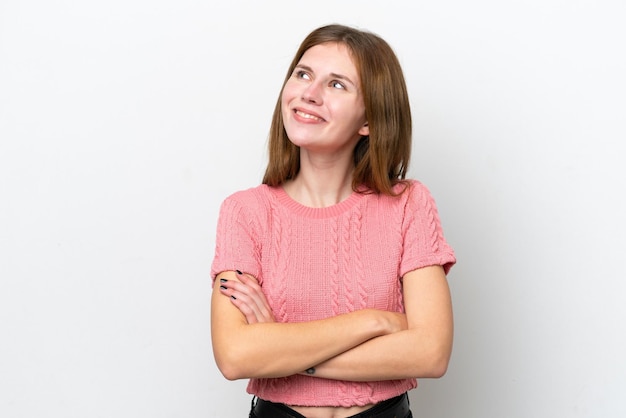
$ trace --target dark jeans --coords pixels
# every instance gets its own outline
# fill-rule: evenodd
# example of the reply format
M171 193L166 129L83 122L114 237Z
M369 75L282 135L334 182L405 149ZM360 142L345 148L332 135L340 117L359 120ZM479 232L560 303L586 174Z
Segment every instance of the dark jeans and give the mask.
M348 418L412 418L413 416L410 410L408 395L406 393L397 397L381 402L366 410ZM249 418L307 418L283 404L270 402L257 398L253 398L252 405Z

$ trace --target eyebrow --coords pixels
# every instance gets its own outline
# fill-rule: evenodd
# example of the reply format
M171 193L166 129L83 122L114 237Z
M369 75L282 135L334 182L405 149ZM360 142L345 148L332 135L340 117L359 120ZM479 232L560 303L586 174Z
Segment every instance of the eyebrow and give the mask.
M357 85L348 77L347 76L336 73L331 72L329 75L333 78L337 78L338 79L347 81L355 87L357 87ZM295 68L297 69L298 68L303 69L310 72L314 72L312 68L306 65L301 64L297 64Z

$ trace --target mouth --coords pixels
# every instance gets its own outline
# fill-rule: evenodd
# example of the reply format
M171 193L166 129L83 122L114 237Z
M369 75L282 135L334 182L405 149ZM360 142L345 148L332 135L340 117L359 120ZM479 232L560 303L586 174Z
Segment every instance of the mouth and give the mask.
M324 122L324 119L316 115L302 111L302 110L295 109L294 112L296 115L304 119L315 121Z

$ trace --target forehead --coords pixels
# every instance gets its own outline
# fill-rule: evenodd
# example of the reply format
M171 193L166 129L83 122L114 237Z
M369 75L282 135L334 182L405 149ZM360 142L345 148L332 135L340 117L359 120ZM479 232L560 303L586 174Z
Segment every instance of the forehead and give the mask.
M358 82L358 72L350 50L345 44L333 42L315 45L307 50L298 62L299 65L305 65L312 68L316 72L338 73L349 77Z

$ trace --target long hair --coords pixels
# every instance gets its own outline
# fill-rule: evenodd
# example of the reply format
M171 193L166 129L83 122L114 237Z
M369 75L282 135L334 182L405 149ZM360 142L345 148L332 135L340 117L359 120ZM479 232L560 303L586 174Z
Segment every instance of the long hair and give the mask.
M365 109L365 115L369 128L369 135L361 137L354 150L354 169L352 183L353 190L364 192L395 195L394 186L404 181L410 161L412 125L410 106L404 77L399 61L388 43L375 34L345 26L334 24L318 28L309 34L301 44L289 67L275 107L269 134L269 161L262 183L272 186L277 186L288 180L295 178L300 169L300 149L289 140L283 122L281 104L282 90L305 52L311 47L326 43L339 43L348 47L360 79Z

